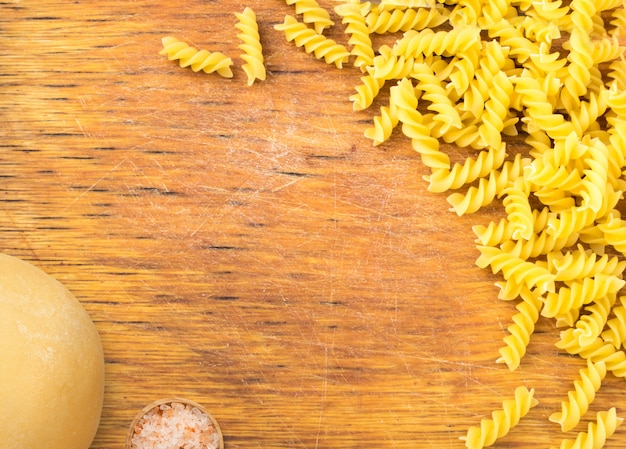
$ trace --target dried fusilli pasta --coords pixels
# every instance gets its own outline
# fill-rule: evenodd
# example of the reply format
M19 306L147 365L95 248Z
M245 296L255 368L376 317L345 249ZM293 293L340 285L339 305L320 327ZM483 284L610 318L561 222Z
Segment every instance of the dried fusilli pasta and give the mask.
M563 432L567 432L577 426L582 416L587 412L589 405L593 402L596 393L599 389L606 374L606 367L605 363L601 361L596 363L587 360L587 367L579 371L579 378L574 381L574 389L568 392L568 401L563 401L561 404L562 411L552 414L549 419L555 423L559 423Z
M304 47L306 52L314 54L317 59L324 59L327 64L334 64L339 68L349 60L350 53L344 46L320 34L314 30L307 27L305 23L299 21L292 16L286 15L283 23L275 26L275 30L284 31L287 41L292 41L299 47Z
M294 5L296 14L302 15L302 21L306 24L313 24L315 30L318 34L322 34L324 30L334 25L334 22L331 20L330 15L326 9L322 8L316 0L286 0L286 5Z
M505 436L514 427L519 424L520 419L527 415L530 409L539 403L534 397L534 389L529 390L525 387L521 386L515 389L514 399L507 399L503 401L501 410L496 410L492 412L492 419L482 419L480 427L472 426L469 428L466 437L461 437L465 442L467 449L481 449L484 447L492 445L496 440Z
M227 78L231 78L233 74L230 67L233 63L230 58L219 52L212 52L203 49L199 50L186 43L181 41L174 37L163 37L162 42L164 48L158 53L162 55L167 55L169 60L179 60L180 67L189 67L195 72L202 71L206 73L211 73L216 72L220 75Z
M234 26L242 32L236 36L244 42L238 47L245 52L240 56L245 62L242 67L247 76L247 80L248 85L252 85L256 79L262 80L266 80L266 72L264 64L264 60L255 12L250 8L246 7L242 13L235 13L239 22Z
M605 444L606 440L612 436L615 432L616 428L622 424L623 418L616 417L616 409L613 407L606 412L598 412L596 422L589 422L587 432L579 432L576 439L564 439L558 449L601 449Z

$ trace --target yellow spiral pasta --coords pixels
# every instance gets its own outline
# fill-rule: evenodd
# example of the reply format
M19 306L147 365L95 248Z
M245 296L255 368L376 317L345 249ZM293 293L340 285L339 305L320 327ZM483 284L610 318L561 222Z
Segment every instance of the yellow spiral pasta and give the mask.
M492 273L502 272L504 279L511 279L518 285L524 284L530 289L534 289L541 294L555 291L555 285L554 276L549 270L510 254L499 248L486 246L477 246L481 254L475 264L481 268L491 267Z
M415 63L415 59L411 57L407 57L390 54L379 54L374 59L371 73L374 78L385 80L398 80L409 76L412 72Z
M392 9L393 10L382 9L374 5L366 16L366 23L370 33L382 34L391 33L395 33L399 31L405 32L411 30L420 30L437 27L443 23L448 19L449 14L449 10L439 7L422 8Z
M480 178L478 186L471 186L465 194L457 193L448 196L447 200L451 206L451 211L456 212L459 216L477 211L481 208L491 203L507 186L509 182L521 176L524 166L529 162L518 154L513 161L508 161L504 163L501 169L492 171L487 178Z
M567 62L566 58L562 58L559 52L550 53L550 45L543 41L539 46L539 53L535 54L530 54L530 64L526 64L527 69L537 78L545 77L548 73L554 73L555 77L559 79L566 75L567 70L566 66Z
M598 300L603 297L617 293L626 282L618 277L599 273L595 273L593 277L587 277L570 282L567 286L559 288L557 292L550 292L546 295L544 305L541 312L542 316L552 318L566 313L571 310L575 310L579 309L584 305Z
M440 150L438 140L430 135L429 128L423 124L423 115L417 110L418 98L413 85L409 79L403 78L394 86L390 88L390 101L397 110L398 118L402 125L402 131L404 135L411 139L413 149L421 155L421 159L425 166L435 169L450 169L450 160L448 155Z
M555 347L569 354L581 356L587 363L558 413L549 417L565 431L573 429L585 414L607 371L626 379L626 300L620 294L626 283L626 222L620 214L626 183L626 60L623 43L626 38L626 6L622 0L434 0L426 7L389 0L374 3L347 0L333 8L342 21L349 49L321 35L333 22L315 0L288 0L302 16L302 24L289 15L276 29L308 53L340 68L352 59L363 75L349 99L355 112L365 110L378 100L386 100L385 84L389 81L388 104L379 104L365 135L376 145L405 136L420 157L429 191L439 193L453 191L446 199L457 216L474 213L488 205L501 206L504 218L473 227L479 254L476 265L502 277L496 283L499 300L517 300L497 361L514 370L521 365L539 316L554 319L556 327L565 327ZM532 390L519 388L514 401L510 401L462 438L469 449L489 446L506 434L535 403ZM613 410L602 414L573 440L564 440L561 449L598 449L620 422ZM395 39L374 48L374 34L403 33ZM460 156L441 143L457 145L474 154ZM507 138L523 133L514 143Z
M600 337L595 339L592 343L582 346L579 344L579 340L572 327L561 332L559 341L555 344L557 348L565 350L568 354L578 355L585 359L592 361L593 363L604 362L608 371L621 378L626 378L626 353L622 350L618 350L610 343L605 342Z
M484 246L496 246L512 239L513 231L517 228L504 217L498 223L490 222L488 226L479 225L475 225L471 228L477 237L475 242ZM540 210L533 208L533 227L534 233L541 233L547 222L549 210L547 207Z
M496 441L509 433L512 428L519 424L520 419L527 415L531 408L537 405L538 401L534 397L534 389L528 389L524 386L520 386L515 389L514 399L507 399L503 401L501 410L493 410L491 419L485 419L481 420L480 427L476 426L469 427L466 437L461 437L468 449L481 449L484 447L493 445Z
M534 54L539 54L539 44L525 37L522 31L505 20L503 18L500 22L488 25L486 28L491 38L495 39L497 38L501 46L510 48L510 56L514 58L521 64L525 62Z
M546 261L549 269L555 273L556 281L571 281L591 276L596 273L621 277L626 267L626 261L621 261L617 256L611 257L607 254L600 255L593 251L586 249L579 244L576 250L564 252L558 250L547 253Z
M616 428L622 424L624 418L617 418L616 410L613 406L608 412L597 412L596 422L589 422L587 432L579 432L575 439L564 439L558 449L601 449L605 444L607 439L611 437L615 432Z
M379 116L374 117L374 126L366 129L364 135L368 138L372 140L374 145L378 145L387 140L398 123L398 113L396 108L393 104L390 106L381 106Z
M606 329L601 333L602 340L613 345L617 350L624 345L626 341L626 296L619 296L619 305L612 309L613 317L607 321Z
M560 23L565 18L569 11L569 7L563 6L563 2L560 0L552 1L554 0L540 0L532 2L532 14L544 20L554 23Z
M264 60L255 12L247 6L242 13L235 13L238 23L234 26L242 32L236 35L243 43L238 47L245 52L240 57L246 62L241 66L247 76L247 84L252 85L256 79L261 80L266 80L266 72L264 64Z
M530 240L534 234L534 224L531 206L528 199L529 193L528 183L521 177L514 180L511 185L503 190L501 194L504 196L503 201L503 205L509 221L515 229L512 235L512 239L516 240L521 239Z
M524 71L519 77L514 79L515 90L520 96L522 103L527 110L527 115L521 120L529 125L529 132L536 130L543 130L552 139L557 141L566 138L572 134L575 130L571 122L566 121L564 115L555 112L554 107L540 81L534 78L528 71Z
M294 5L296 14L302 15L302 21L306 24L312 24L315 30L318 34L322 34L325 29L332 27L334 23L331 19L328 11L320 6L317 0L286 0L286 5Z
M495 41L491 41L483 46L478 63L479 67L474 74L474 79L470 81L468 88L463 95L463 109L472 112L474 118L482 118L485 104L490 98L491 94L503 95L501 91L495 91L493 87L494 77L499 77L501 86L497 89L506 90L510 90L508 85L511 81L505 71L508 59L509 49L500 45ZM507 115L502 111L501 104L496 106L495 116L501 115L503 121ZM506 101L502 98L498 98L499 102ZM513 98L509 97L509 103ZM504 123L500 126L504 129ZM512 96L512 88L510 94ZM500 114L496 113L500 110Z
M424 176L429 183L428 190L432 192L444 192L451 189L457 189L478 179L488 176L492 171L501 167L504 162L506 155L506 145L503 141L498 148L489 147L489 150L481 151L476 158L468 157L463 164L455 163L451 170L447 169L440 169L434 170L430 176Z
M370 106L384 84L386 80L378 78L374 78L370 73L368 75L361 77L361 84L355 87L356 93L350 96L349 98L353 105L353 110L358 111L366 109Z
M408 58L434 54L444 56L451 56L458 52L464 52L475 46L479 45L480 41L478 38L480 30L478 27L471 27L458 27L448 31L441 31L435 32L430 29L426 29L421 31L411 30L407 31L401 39L397 41L393 48L394 55L407 57Z
M170 61L179 60L180 67L189 67L195 72L202 71L206 73L211 73L216 72L220 75L226 78L231 78L233 74L230 67L233 63L230 58L219 52L212 52L203 49L199 50L181 41L174 37L163 37L162 42L164 48L158 53L167 56Z
M594 364L591 360L587 360L587 367L579 371L579 378L574 381L574 389L568 392L568 401L561 401L561 412L554 413L549 417L550 421L560 424L562 432L566 432L577 426L581 418L587 411L601 385L602 381L606 375L606 365L602 360Z
M480 50L476 48L463 52L459 52L455 58L450 64L450 72L448 76L450 81L446 88L453 88L456 97L461 98L463 94L467 91L475 75L475 73L479 66Z
M286 38L289 42L293 41L298 47L303 47L307 53L312 53L318 59L322 59L329 64L335 64L336 67L340 68L349 60L350 52L342 45L320 34L314 30L307 27L305 23L300 22L292 16L286 15L283 23L274 26L275 30L284 31Z
M451 11L449 20L452 25L460 25L477 24L479 19L481 18L481 13L483 6L483 2L480 0L458 0L454 9Z
M506 345L499 349L500 357L495 361L498 363L505 363L512 372L519 367L521 359L525 355L527 346L534 331L542 303L540 295L532 291L523 285L520 291L520 295L523 300L516 307L518 312L511 317L514 324L507 327L509 334L502 339Z
M610 293L597 299L591 304L585 307L575 324L574 335L578 337L580 346L585 346L591 344L601 333L607 321L610 312L616 301L617 293Z
M597 12L596 4L595 0L572 0L570 6L572 13L569 15L572 22L572 27L580 30L589 35L594 29L594 25L593 18Z
M503 250L523 260L533 259L570 246L577 241L579 235L573 234L565 238L556 238L545 229L538 234L532 233L528 239L523 238L518 240L512 239L502 242L501 247ZM513 231L519 231L519 226L512 226Z
M569 44L571 48L567 58L569 62L568 66L567 75L563 80L564 86L560 98L566 110L573 111L579 108L580 104L580 97L586 94L591 80L591 75L590 70L593 65L593 57L591 53L591 42L588 34L582 28L574 27L570 35Z
M589 99L581 101L579 109L570 113L570 119L575 131L578 136L582 136L596 124L597 124L598 118L604 115L608 108L608 99L609 95L603 93L599 94L590 91L589 95Z
M366 71L366 67L372 65L375 54L369 34L370 34L365 17L361 9L361 5L357 3L345 3L335 7L335 11L342 17L342 22L345 26L344 32L350 36L348 43L351 47L350 52L355 57L353 66L361 68L362 71Z
M612 245L616 250L623 254L626 254L626 221L621 219L619 210L613 209L606 218L606 219L599 223L597 227L603 234L605 240L608 245Z
M499 72L491 79L492 85L489 87L487 95L488 99L485 104L485 111L480 117L483 123L478 127L478 131L483 143L489 146L500 147L502 139L502 132L504 128L514 88L510 78L503 72Z

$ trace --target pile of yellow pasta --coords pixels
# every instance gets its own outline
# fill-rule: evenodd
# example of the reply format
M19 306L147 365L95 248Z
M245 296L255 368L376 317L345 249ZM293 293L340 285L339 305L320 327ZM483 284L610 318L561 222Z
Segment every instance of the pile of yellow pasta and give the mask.
M314 0L287 0L296 10L274 29L284 32L286 39L321 60L340 68L351 62L364 74L350 97L354 110L368 109L385 86L389 88L389 104L380 107L365 135L377 145L387 140L397 126L408 139L429 172L425 177L430 192L449 192L448 201L458 215L473 213L497 200L502 201L503 219L474 229L479 254L477 265L501 274L499 298L518 301L498 361L515 370L521 362L539 316L553 318L562 331L556 347L587 360L559 412L549 417L566 432L575 428L584 417L607 372L626 378L626 295L622 294L626 261L626 223L618 211L626 186L626 62L620 40L626 37L626 12L623 0L433 0L384 0L377 4L352 1L337 4L333 11L341 18L347 38L346 46L322 34L334 24L330 13ZM537 403L533 391L519 386L510 400L461 438L469 449L487 447L506 434ZM588 421L588 428L573 439L564 438L561 449L601 448L622 421L613 408ZM462 162L453 162L440 143L462 146L475 154ZM395 43L374 48L373 36L397 32ZM512 153L507 146L508 137L522 134L527 147ZM178 53L167 51L171 59L178 59Z
M430 172L426 177L431 192L448 192L451 209L459 215L473 213L500 198L505 216L497 223L474 227L480 254L476 265L502 275L499 298L519 301L497 362L506 363L512 371L519 366L539 316L554 318L563 329L557 347L588 360L560 412L549 417L566 432L574 428L584 416L607 372L626 378L626 295L620 296L626 264L626 224L617 208L626 188L624 173L626 154L626 62L619 32L626 38L626 14L622 0L573 0L566 5L559 0L444 0L413 6L385 0L379 4L349 2L335 6L349 37L347 47L321 34L331 24L328 13L313 0L296 2L303 20L289 15L275 28L308 53L340 68L350 61L364 73L351 98L355 111L369 108L385 84L389 87L389 104L382 107L365 134L376 145L386 141L398 125ZM537 403L533 391L519 386L510 400L462 437L469 449L488 447L508 432ZM561 448L601 448L622 421L614 408L598 414L575 439L564 439ZM443 142L469 148L475 155L455 164L439 144ZM507 152L507 137L524 133L527 147L514 155ZM393 45L372 46L373 34L402 33Z

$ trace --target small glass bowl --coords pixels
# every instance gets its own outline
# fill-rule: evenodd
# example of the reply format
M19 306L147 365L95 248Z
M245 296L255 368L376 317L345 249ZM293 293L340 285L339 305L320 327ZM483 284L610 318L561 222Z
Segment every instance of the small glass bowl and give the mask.
M163 405L168 405L176 403L191 407L196 409L203 414L207 416L212 425L217 438L218 449L224 449L224 443L221 428L213 416L209 413L205 407L191 400L180 398L165 398L153 402L142 409L136 416L132 422L126 439L125 449L135 449L136 446L133 446L132 442L137 426L149 413L158 409Z

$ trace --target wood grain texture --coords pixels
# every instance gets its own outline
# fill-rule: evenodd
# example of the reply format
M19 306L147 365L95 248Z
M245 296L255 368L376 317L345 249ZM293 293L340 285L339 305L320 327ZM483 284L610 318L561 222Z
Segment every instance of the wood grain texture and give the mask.
M558 409L584 361L555 350L558 333L552 321L541 319L521 368L513 373L495 361L513 311L513 304L497 300L496 277L474 265L477 255L470 226L502 217L501 204L461 219L449 211L445 196L426 192L425 167L400 134L376 148L362 134L371 123L372 111L353 112L349 99L361 73L351 66L340 70L312 58L272 28L293 10L280 1L144 1L73 1L32 0L0 2L0 116L3 130L0 158L0 249L30 261L62 281L81 300L100 330L106 357L106 393L101 425L92 449L121 449L132 418L145 404L162 397L183 396L205 405L221 423L227 448L463 448L462 436L523 384L535 390L540 403L497 447L518 448L558 446L563 434L547 417ZM158 54L165 35L174 35L197 46L232 55L235 75L231 80L184 70ZM235 14L248 5L256 11L268 69L268 80L248 87L239 56ZM616 406L626 416L625 381L609 375L592 407L594 411ZM608 443L606 448L626 448L626 425ZM340 25L330 30L330 36L346 43Z

